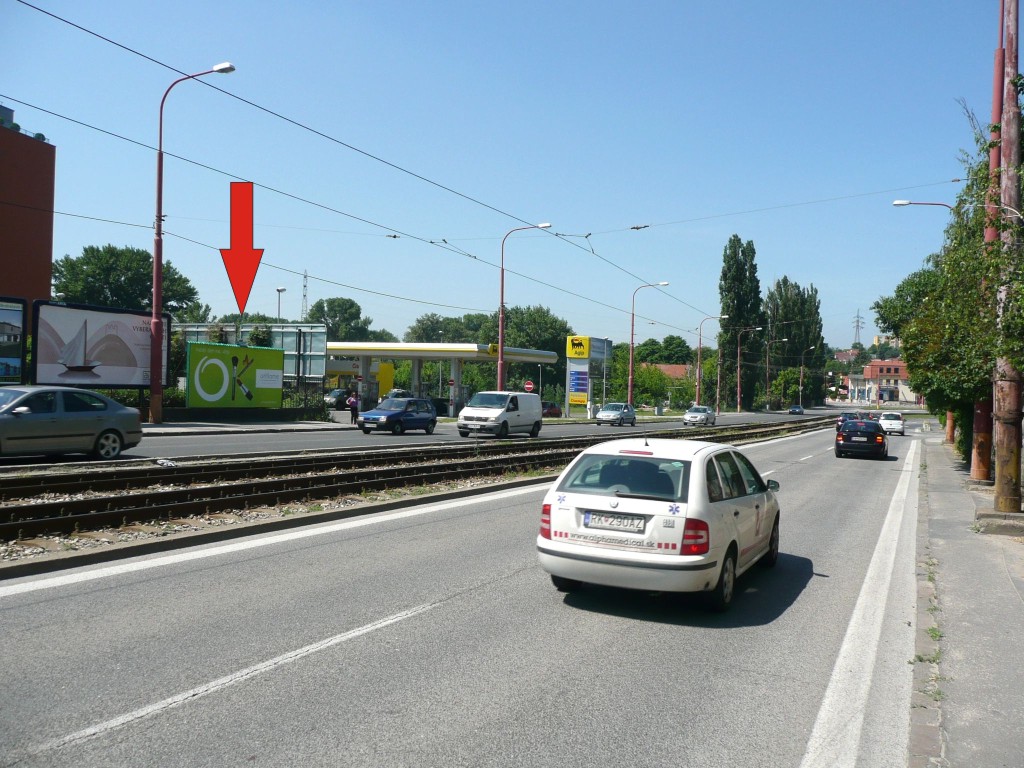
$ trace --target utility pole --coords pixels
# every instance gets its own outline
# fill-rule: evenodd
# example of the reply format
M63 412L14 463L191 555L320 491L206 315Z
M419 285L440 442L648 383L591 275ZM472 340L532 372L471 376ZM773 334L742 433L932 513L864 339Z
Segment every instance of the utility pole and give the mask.
M1021 513L1021 373L1001 348L995 364L993 394L993 433L995 452L995 513ZM1001 124L1001 204L1004 210L1020 211L1019 167L1021 161L1020 140L1020 113L1017 91L1019 0L1005 0L1003 19L1005 47L1003 106ZM1003 245L996 302L997 337L1001 347L1004 343L1006 309L1011 301L1013 267L1020 258L1017 239L1022 227L1019 215L1012 225L1004 227L1002 234Z

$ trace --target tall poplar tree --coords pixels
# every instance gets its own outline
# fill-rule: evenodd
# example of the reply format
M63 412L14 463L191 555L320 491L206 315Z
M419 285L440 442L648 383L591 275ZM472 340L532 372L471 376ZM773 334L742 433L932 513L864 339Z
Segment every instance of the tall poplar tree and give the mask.
M762 310L759 280L755 261L756 251L752 241L743 242L735 233L730 238L724 249L719 289L720 293L721 315L728 315L728 319L722 321L717 343L722 350L724 392L734 393L736 384L736 358L738 341L742 343L740 371L743 405L749 408L754 396L754 386L758 376L758 356L755 352L763 347L763 331L745 330L740 338L741 330L765 326ZM726 396L725 401L734 399Z

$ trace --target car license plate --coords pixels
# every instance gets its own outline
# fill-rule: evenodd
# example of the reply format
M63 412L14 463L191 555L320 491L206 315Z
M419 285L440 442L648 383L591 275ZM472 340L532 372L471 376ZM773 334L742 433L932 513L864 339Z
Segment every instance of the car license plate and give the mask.
M854 436L853 438L852 436L852 441L857 442L867 442L867 437L861 436Z
M641 516L629 515L591 511L584 512L583 522L585 527L609 530L623 530L640 533L644 532L645 518Z

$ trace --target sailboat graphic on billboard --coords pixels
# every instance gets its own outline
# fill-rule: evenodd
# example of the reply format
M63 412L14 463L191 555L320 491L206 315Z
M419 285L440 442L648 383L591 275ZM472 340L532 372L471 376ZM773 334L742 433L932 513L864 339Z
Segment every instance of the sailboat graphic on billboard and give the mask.
M80 329L75 335L63 348L56 360L65 367L66 371L80 373L92 372L102 362L88 359L86 349L88 336L87 321L84 321Z

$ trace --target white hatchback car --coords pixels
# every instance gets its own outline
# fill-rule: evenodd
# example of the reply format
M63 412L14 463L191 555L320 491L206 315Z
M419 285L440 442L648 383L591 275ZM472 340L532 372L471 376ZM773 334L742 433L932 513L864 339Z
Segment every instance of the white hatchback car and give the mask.
M773 567L778 559L780 510L776 495L778 481L764 481L749 459L733 446L700 441L634 438L602 443L585 449L561 474L544 498L537 544L540 563L558 590L569 592L586 583L651 591L704 592L712 609L724 612L732 602L736 578L758 562Z
M894 434L905 435L905 425L904 420L901 414L897 412L883 412L879 415L878 422L882 427L886 434Z

